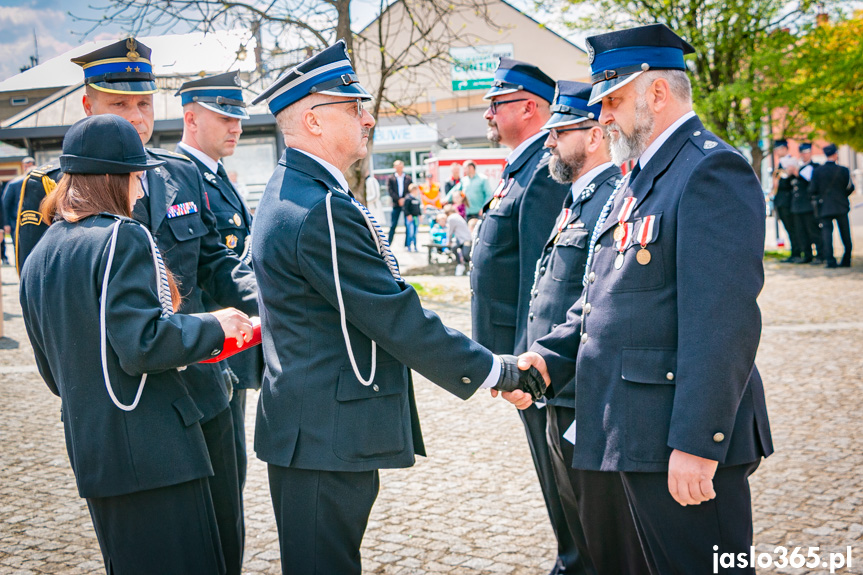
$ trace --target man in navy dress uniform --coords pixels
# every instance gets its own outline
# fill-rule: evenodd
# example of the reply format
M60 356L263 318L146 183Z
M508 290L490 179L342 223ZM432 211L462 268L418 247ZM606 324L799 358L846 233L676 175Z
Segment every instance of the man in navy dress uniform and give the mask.
M559 81L551 117L544 127L549 133L544 145L551 150L550 173L555 180L571 186L538 261L527 324L527 344L532 344L566 321L567 310L581 297L589 236L607 200L620 181L622 172L610 159L608 141L599 120L601 108L600 104L588 105L592 85L579 82ZM553 397L547 400L548 440L554 475L567 523L592 573L637 575L648 571L619 475L613 472L580 470L572 467L575 414L575 384L571 378Z
M822 245L822 236L809 188L809 184L815 168L820 165L812 162L811 143L804 142L799 145L800 159L800 164L796 169L796 176L792 180L791 212L795 221L795 226L798 236L798 243L802 253L802 260L798 263L810 263L815 265L824 264L824 249Z
M814 170L809 190L815 203L820 221L826 268L851 267L852 242L849 219L850 206L849 197L855 188L848 168L837 164L838 150L834 144L829 144L823 149L828 161ZM844 251L841 260L837 263L833 249L834 219L838 228Z
M230 181L221 159L233 155L242 132L242 121L248 117L239 78L237 72L229 72L185 82L178 91L184 110L184 133L176 151L192 160L202 175L207 202L215 218L221 241L247 265L251 263L251 239L252 215L243 198ZM228 358L228 375L233 381L233 392L230 402L234 432L240 490L242 492L246 477L247 455L245 436L246 389L259 389L263 364L260 347L257 346ZM204 305L209 310L222 308L205 293Z
M179 313L200 313L206 311L202 301L203 292L223 307L235 307L250 316L257 316L257 288L252 270L221 242L214 215L207 206L202 177L193 162L186 157L166 150L147 148L148 158L166 162L163 166L150 171L141 179L145 194L135 205L134 218L149 228L168 268L172 271L183 299ZM243 520L228 391L219 365L198 363L188 367L180 373L197 408L190 420L200 421L214 474L208 478L219 532L212 534L221 547L228 574L241 572L243 549ZM151 60L151 49L132 38L128 38L72 60L84 69L85 92L83 104L86 115L115 114L126 119L135 127L143 143L149 142L154 124L153 95L157 90ZM40 181L38 186L26 188L25 204L38 206L47 188ZM19 224L19 233L27 231L30 250L48 226ZM22 244L18 254L19 264L23 264L27 255ZM218 348L212 351L213 356L219 355L222 350Z
M288 146L267 186L257 210L252 251L253 263L259 282L265 368L256 424L255 451L267 463L272 500L279 532L282 570L292 574L335 573L346 575L361 573L360 544L379 487L378 469L410 467L424 451L410 373L411 367L459 398L467 399L479 388L497 388L518 405L525 407L540 388L528 371L521 378L513 356L497 356L460 333L445 327L436 315L422 309L416 291L401 278L385 234L366 208L353 198L343 173L367 152L368 134L375 121L362 106L371 97L358 81L342 40L286 72L255 101L267 100ZM534 391L530 396L521 391L526 385Z
M705 128L691 109L691 91L683 56L695 50L664 25L652 25L588 38L593 86L591 102L602 102L601 123L607 126L614 163L637 159L633 172L604 205L590 238L582 299L567 313L567 321L534 344L524 359L548 366L553 393L575 375L576 404L573 467L584 470L619 472L650 570L654 574L713 573L713 553L747 553L752 543L752 516L748 477L772 448L762 383L754 361L762 328L756 299L763 285L764 200L759 181L744 157ZM753 568L735 566L724 573L755 573Z
M484 210L484 218L478 228L472 254L471 290L472 338L496 353L520 353L526 351L526 325L535 265L569 187L556 182L549 176L548 165L550 154L543 146L547 134L541 129L550 116L549 108L555 92L555 82L535 65L502 57L492 86L484 97L490 104L483 117L488 121L488 139L512 149L492 198ZM551 573L584 573L573 535L569 531L557 491L548 450L544 405L540 403L520 412L552 527L558 542L557 558Z

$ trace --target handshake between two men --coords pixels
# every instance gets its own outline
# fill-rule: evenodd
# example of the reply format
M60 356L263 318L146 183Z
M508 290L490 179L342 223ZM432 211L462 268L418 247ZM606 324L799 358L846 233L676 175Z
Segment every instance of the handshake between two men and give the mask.
M501 366L501 372L497 384L491 388L491 395L495 398L500 391L503 398L512 403L520 410L527 409L533 402L542 398L550 381L544 361L537 353L527 353L518 357L511 355L499 355Z

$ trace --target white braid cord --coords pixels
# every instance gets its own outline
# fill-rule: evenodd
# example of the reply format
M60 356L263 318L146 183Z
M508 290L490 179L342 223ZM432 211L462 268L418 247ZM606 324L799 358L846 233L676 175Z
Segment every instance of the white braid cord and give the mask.
M110 248L100 296L100 343L101 359L103 376L107 391L113 403L120 409L124 411L131 411L136 408L142 395L148 374L143 374L134 400L131 405L124 405L119 401L114 393L110 380L107 367L106 307L108 281L114 257L119 228L122 222L118 219L113 226ZM162 273L163 267L158 250L150 233L145 227L141 226L147 234L151 246L161 309L162 307L161 318L174 314L170 302L170 290L167 295L168 299L166 302L163 284L167 287L167 275Z
M331 244L331 251L335 286L340 315L341 327L351 365L355 375L362 385L367 386L371 385L374 380L376 369L376 342L372 341L371 354L371 371L368 380L364 379L361 375L354 356L348 332L343 297L341 292L337 258L337 252L335 231L333 221L331 203L332 192L328 192L326 198L327 217ZM367 218L366 220L377 245L378 241L376 234Z

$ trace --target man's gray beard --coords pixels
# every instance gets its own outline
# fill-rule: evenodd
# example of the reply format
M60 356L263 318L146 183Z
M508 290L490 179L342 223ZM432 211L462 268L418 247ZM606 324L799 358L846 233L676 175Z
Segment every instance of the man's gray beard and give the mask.
M581 173L586 161L586 156L583 152L580 156L576 150L576 156L565 160L560 156L553 154L549 164L550 174L555 181L562 184L572 183L577 179L577 175Z
M487 131L487 139L491 142L496 143L494 144L500 143L501 138L500 137L500 133L498 128L494 127L488 126Z
M634 127L632 133L627 136L618 124L611 124L608 128L617 130L617 137L610 139L610 150L613 163L620 165L629 160L634 160L640 157L646 149L648 141L653 132L655 120L648 107L643 94L636 103Z

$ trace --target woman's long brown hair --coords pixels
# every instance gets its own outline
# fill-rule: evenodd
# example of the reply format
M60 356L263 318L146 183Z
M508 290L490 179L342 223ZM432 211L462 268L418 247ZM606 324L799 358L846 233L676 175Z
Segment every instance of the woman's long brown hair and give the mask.
M64 174L56 188L41 202L40 209L44 222L50 223L61 220L73 223L90 216L105 212L131 218L132 214L129 205L129 192L134 174ZM166 267L167 277L171 293L172 305L175 312L181 306L182 299L172 273Z

